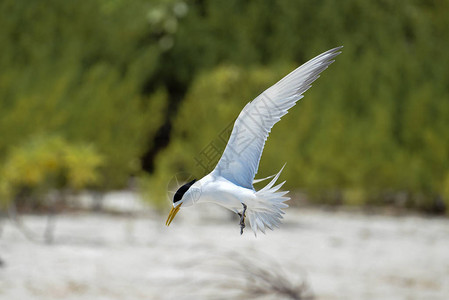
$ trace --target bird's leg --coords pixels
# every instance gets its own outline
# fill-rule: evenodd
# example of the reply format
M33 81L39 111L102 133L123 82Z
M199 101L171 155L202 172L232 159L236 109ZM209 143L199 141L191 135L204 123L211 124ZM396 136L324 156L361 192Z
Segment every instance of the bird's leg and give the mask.
M242 213L238 213L238 214L240 217L240 224L239 222L241 229L240 233L242 236L243 232L244 228L245 228L245 221L247 205L243 203L242 204L243 208L243 212Z

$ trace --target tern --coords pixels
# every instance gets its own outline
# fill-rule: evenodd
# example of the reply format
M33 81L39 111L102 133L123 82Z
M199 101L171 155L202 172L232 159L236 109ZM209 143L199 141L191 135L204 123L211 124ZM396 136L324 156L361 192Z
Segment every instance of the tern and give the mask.
M289 206L284 202L291 199L285 195L289 192L280 190L286 181L276 184L285 164L277 174L261 179L255 179L265 143L272 128L296 103L311 86L311 85L330 64L334 62L334 58L341 53L341 46L322 53L294 70L274 85L269 88L245 106L235 121L230 137L223 153L214 170L199 180L194 179L180 187L174 195L173 200L173 206L165 223L168 227L181 207L187 207L199 203L211 202L222 206L232 211L240 216L240 235L245 227L245 219L249 220L250 226L256 236L258 230L264 233L266 228L273 230L280 225L284 213L283 209ZM265 187L256 191L253 184L268 179L272 179Z

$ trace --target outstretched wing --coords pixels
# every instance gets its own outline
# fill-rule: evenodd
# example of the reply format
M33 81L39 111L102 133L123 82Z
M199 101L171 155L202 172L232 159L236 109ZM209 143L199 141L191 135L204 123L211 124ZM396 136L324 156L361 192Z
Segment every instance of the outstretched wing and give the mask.
M307 62L290 73L274 85L269 88L244 107L234 124L232 132L224 152L213 172L240 186L253 189L253 180L258 169L259 163L263 150L265 142L272 128L288 111L292 107L303 97L303 93L309 89L314 81L318 78L320 73L324 70L332 63L334 58L339 54L342 47L337 47L321 54Z

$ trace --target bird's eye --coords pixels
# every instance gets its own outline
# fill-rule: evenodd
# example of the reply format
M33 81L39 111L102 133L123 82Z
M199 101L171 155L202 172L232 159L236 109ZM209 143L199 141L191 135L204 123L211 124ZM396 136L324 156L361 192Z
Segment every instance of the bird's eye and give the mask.
M183 196L187 191L197 180L195 179L185 184L179 188L175 194L173 199L173 203L175 203L181 200Z

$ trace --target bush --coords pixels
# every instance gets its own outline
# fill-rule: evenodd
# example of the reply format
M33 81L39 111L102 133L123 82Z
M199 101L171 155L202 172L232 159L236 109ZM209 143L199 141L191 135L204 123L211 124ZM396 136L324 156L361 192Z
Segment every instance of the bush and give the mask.
M38 199L53 189L64 189L77 190L98 185L102 178L99 169L104 163L104 158L92 145L80 144L75 145L68 142L63 138L55 136L37 136L19 146L12 147L8 154L4 164L0 170L0 180L1 184L0 193L0 202L4 205L13 200L20 195L26 199Z

